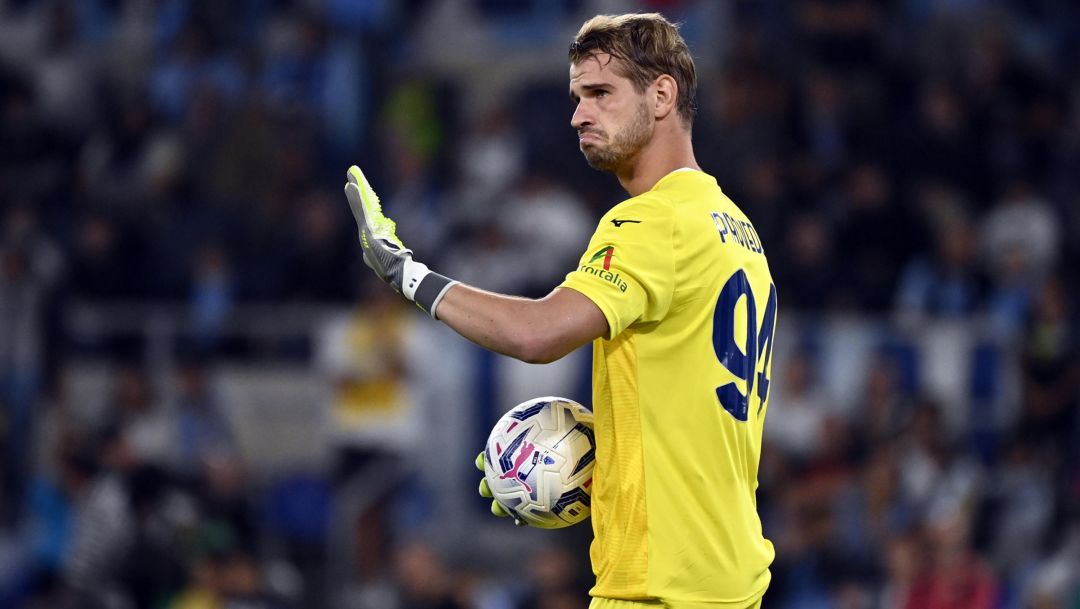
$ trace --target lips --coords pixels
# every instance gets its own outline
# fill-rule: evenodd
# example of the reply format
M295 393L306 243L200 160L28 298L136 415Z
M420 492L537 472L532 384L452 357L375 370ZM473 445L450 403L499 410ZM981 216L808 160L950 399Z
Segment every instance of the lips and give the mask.
M599 134L592 132L583 132L579 134L579 144L592 143L602 143L603 140Z

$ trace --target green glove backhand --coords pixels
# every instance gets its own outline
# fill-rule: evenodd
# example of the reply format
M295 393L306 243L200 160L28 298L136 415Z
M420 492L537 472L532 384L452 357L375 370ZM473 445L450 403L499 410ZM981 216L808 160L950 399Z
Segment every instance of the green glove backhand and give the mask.
M502 517L510 516L510 512L496 500L493 499L493 495L489 487L486 477L481 479L479 487L479 494L483 497L492 499L491 507L491 511L495 516ZM480 452L475 461L476 468L483 473L485 470L484 453ZM516 517L514 517L514 524L518 526L528 526L525 522Z
M427 266L412 259L413 252L406 248L397 236L395 223L383 214L378 197L359 168L352 165L348 170L345 193L358 227L364 262L384 281L388 283L398 292L436 318L436 308L448 289L457 282L429 270Z

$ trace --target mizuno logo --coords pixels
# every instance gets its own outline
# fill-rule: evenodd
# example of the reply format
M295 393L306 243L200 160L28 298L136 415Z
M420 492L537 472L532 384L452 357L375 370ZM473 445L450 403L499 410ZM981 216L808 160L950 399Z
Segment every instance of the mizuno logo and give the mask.
M613 225L617 228L621 226L622 224L627 223L642 223L638 220L620 219L612 219L611 221Z

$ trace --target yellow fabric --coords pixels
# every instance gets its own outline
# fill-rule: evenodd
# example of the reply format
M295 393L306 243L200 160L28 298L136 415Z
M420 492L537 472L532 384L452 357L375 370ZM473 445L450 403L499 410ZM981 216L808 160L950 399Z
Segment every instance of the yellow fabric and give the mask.
M618 599L600 598L594 597L589 605L590 609L712 609L727 608L722 605L694 603L687 604L676 602L670 603L658 601L630 601ZM750 605L740 606L737 609L760 609L763 602L759 599Z
M747 383L721 363L721 355L737 348L742 353L759 351L750 373L748 356L741 377L768 380L772 338L760 349L747 345L748 297L718 301L723 288L745 275L742 293L752 293L758 337L771 337L773 328L763 329L773 283L760 241L745 215L723 194L712 177L697 171L676 171L664 177L650 191L614 206L602 219L577 270L569 273L561 287L577 290L596 303L609 321L610 337L594 341L593 402L597 448L592 497L593 544L590 553L597 580L591 596L631 600L661 599L670 606L748 607L761 598L769 582L774 547L763 536L756 506L757 475L767 398L760 381L747 393ZM729 385L745 397L745 421L721 405L717 387ZM736 348L714 347L714 311L718 321L736 337Z

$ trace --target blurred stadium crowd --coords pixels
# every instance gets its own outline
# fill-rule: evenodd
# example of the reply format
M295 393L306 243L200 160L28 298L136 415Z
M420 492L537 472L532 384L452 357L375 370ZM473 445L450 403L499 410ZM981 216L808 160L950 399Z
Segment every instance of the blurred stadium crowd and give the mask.
M410 530L462 529L413 484L398 485L344 530L326 523L327 507L359 465L415 448L407 439L394 454L362 440L310 476L269 488L240 438L245 430L213 382L218 365L316 367L315 328L294 340L259 340L236 328L256 306L278 326L312 308L356 311L363 370L400 385L413 383L396 327L425 321L371 285L339 187L349 163L363 165L407 244L432 268L481 287L532 296L544 295L576 262L601 211L623 197L612 177L593 173L576 153L565 83L565 44L584 18L602 11L657 10L680 22L699 63L701 105L694 132L698 159L755 223L768 252L780 297L784 355L777 358L758 498L766 529L779 550L766 608L1080 608L1080 281L1080 6L1066 0L641 0L310 0L0 0L0 607L173 607L571 608L587 606L588 570L579 537L533 536L526 567L485 570ZM347 591L330 589L328 538L360 539ZM129 317L147 314L179 315L162 353ZM476 423L476 448L493 414L469 411L486 397L466 393L468 400L437 406ZM72 370L89 362L105 372L95 395L73 389ZM120 330L88 334L77 313L88 306ZM377 402L393 390L367 382L353 398ZM92 418L77 416L85 401L103 402ZM465 451L440 458L468 463ZM524 533L500 528L496 540Z

